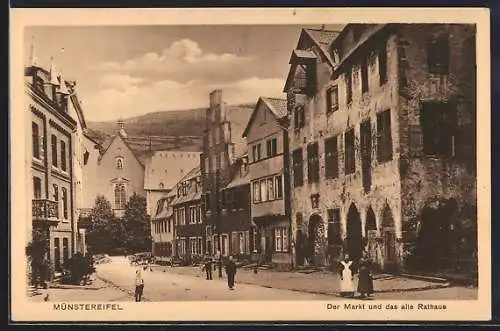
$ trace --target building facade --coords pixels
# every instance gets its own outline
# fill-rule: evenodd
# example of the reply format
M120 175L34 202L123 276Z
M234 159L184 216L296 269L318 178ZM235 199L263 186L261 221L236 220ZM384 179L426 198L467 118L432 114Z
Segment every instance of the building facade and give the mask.
M174 188L176 195L172 202L172 206L175 223L174 236L175 234L175 255L188 263L190 262L201 261L202 257L205 252L205 248L204 244L205 238L205 227L203 223L202 210L202 202L201 198L202 194L201 177L200 167L196 167L183 177Z
M222 98L222 90L214 90L210 95L210 106L206 112L206 125L203 135L203 152L200 157L203 199L203 214L204 218L203 222L206 226L205 234L209 239L216 235L222 235L221 198L221 190L229 184L239 170L239 165L236 164L237 157L245 154L247 146L246 141L242 136L243 130L247 123L251 112L246 108L241 109L228 112ZM226 245L222 243L223 236L217 236L222 240L217 240L216 246L218 250L222 252L222 246ZM207 243L207 247L213 247L214 243L213 240Z
M158 200L156 209L151 218L152 251L152 255L154 256L157 263L166 263L172 259L174 251L173 247L175 227L172 202L176 198L177 194L176 190L171 190L166 196Z
M174 187L179 180L187 174L190 170L199 165L200 152L176 151L172 151L158 150L145 162L145 170L144 189L146 193L147 205L147 211L149 215L154 215L157 204L160 198L164 198L169 191Z
M304 32L292 57L290 74L285 89L288 94L289 111L293 116L293 132L290 136L291 161L293 170L292 196L293 234L297 245L296 260L299 265L307 261L317 265L330 265L344 253L348 253L357 260L364 249L383 270L394 271L403 268L419 268L445 266L450 260L467 259L475 244L467 232L474 231L476 200L475 147L475 32L473 26L440 24L348 24L340 33L336 33L326 48L308 41ZM465 240L467 248L454 247ZM466 227L470 230L459 234L457 229Z
M211 238L207 238L207 246L211 247L210 252L217 252L220 243L220 251L222 256L226 257L230 255L240 261L251 261L257 251L257 235L256 228L252 222L251 216L250 189L250 181L248 165L248 157L245 155L236 160L234 166L237 170L227 185L220 188L220 232L212 234Z
M141 196L145 197L144 184L144 165L129 146L126 140L127 136L122 122L119 122L120 129L119 133L114 136L104 145L96 146L100 149L96 160L92 159L92 163L85 172L87 185L85 196L86 200L84 204L93 208L95 200L98 195L104 195L109 202L111 203L115 216L119 217L123 216L124 210L130 196L136 193ZM92 140L87 143L92 146ZM89 145L87 150L92 150Z
M75 131L78 123L68 114L68 99L69 93L66 82L53 66L47 71L36 64L25 68L25 83L27 122L31 138L28 150L27 160L31 185L28 191L32 197L29 201L29 208L32 213L30 228L29 240L39 240L43 238L47 241L48 254L44 257L49 261L50 268L49 279L56 273L61 272L64 264L75 252L77 227L75 197L73 151L75 147Z
M243 135L247 140L249 155L249 177L251 189L251 214L253 222L256 226L255 231L252 235L256 243L255 250L261 263L271 263L275 265L286 266L292 265L290 233L291 229L290 208L290 203L288 137L288 125L287 102L283 99L260 97Z

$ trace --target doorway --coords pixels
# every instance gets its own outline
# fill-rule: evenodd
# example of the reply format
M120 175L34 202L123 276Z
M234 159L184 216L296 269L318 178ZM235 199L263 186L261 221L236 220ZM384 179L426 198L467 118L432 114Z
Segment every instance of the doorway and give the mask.
M324 231L321 216L315 214L310 217L308 226L309 244L308 254L307 257L311 265L321 265L321 248L322 250L321 244L322 234L324 237Z
M383 267L385 271L390 272L396 271L397 267L397 257L396 242L395 227L392 212L389 206L386 204L384 207L382 214L382 236L384 248L383 247L384 257L384 263Z
M363 246L361 220L359 212L355 205L351 204L349 208L347 216L346 247L346 251L350 256L353 261L357 261L361 257Z
M377 263L379 262L379 257L377 253L377 232L376 219L375 214L373 210L370 205L367 212L365 228L365 236L367 239L367 245L366 250L372 262Z

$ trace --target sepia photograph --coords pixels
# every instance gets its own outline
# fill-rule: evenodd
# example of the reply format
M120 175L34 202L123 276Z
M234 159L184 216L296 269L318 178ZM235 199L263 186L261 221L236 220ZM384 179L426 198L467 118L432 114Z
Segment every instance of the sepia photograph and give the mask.
M393 313L425 320L425 314L438 314L437 319L468 318L479 301L485 303L483 317L490 313L489 300L479 300L483 287L489 297L489 268L489 167L489 119L489 99L479 98L479 21L415 20L408 10L403 21L396 13L385 20L366 11L371 20L333 21L332 15L302 14L304 21L285 20L301 16L301 10L283 9L282 21L271 15L269 20L216 22L215 15L203 25L188 15L167 24L148 14L116 22L101 13L90 26L92 11L78 19L73 9L66 18L36 13L43 19L35 25L24 14L16 47L18 84L15 134L12 182L23 188L12 201L19 217L11 219L11 238L17 242L11 264L17 290L10 300L45 308L47 320L71 319L72 314L94 311L88 319L130 320L150 303L156 303L157 320L198 320L227 309L224 321L241 315L231 312L245 303L249 319L269 319L276 304L281 301L293 306L287 319L303 320L300 311L309 304L324 319L368 318L388 320ZM171 312L187 305L205 312L182 317ZM29 318L44 320L40 309ZM488 73L481 86L489 90ZM450 303L464 303L452 312ZM285 311L273 316L284 319Z

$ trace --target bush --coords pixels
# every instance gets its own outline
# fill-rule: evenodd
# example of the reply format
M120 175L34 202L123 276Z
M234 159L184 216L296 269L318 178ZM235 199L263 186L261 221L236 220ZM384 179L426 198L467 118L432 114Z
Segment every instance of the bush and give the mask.
M91 255L84 256L80 253L76 253L73 257L66 261L64 268L66 269L63 275L63 282L66 283L76 285L80 285L84 279L95 272L94 262Z

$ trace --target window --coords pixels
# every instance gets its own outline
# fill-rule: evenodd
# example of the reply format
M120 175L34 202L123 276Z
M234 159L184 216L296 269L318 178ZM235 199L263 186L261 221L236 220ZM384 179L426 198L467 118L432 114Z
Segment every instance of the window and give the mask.
M369 87L368 74L368 61L366 58L362 60L361 67L361 77L362 93L368 92Z
M260 190L260 185L258 181L254 182L253 183L253 199L254 203L257 203L261 201Z
M54 193L53 194L54 201L59 202L59 190L57 185L55 183L53 186Z
M266 179L262 179L264 180L260 180L261 194L261 201L263 202L268 201L268 196L267 181Z
M429 41L427 57L428 57L428 69L431 74L448 74L449 70L450 53L450 49L448 39L444 36L440 36L442 37L434 38Z
M354 129L351 129L345 133L345 174L350 174L355 172L355 158Z
M245 246L244 233L240 232L239 235L239 250L240 254L244 253L245 251Z
M306 89L308 84L308 80L306 68L302 67L304 66L300 66L298 67L297 67L294 79L294 88L295 88L302 91L302 90Z
M256 228L252 228L252 248L254 253L256 253L258 250L258 232Z
M282 199L283 197L283 188L282 177L281 175L279 176L275 176L275 185L274 187L275 191L274 195L275 199Z
M32 154L34 158L40 159L40 144L39 133L39 129L38 125L34 122L32 122Z
M299 187L303 185L303 168L302 161L303 163L302 154L302 149L300 148L292 152L293 173L294 177L294 187Z
M308 182L310 183L314 183L319 182L319 161L318 148L318 144L317 142L307 146L308 169Z
M40 199L41 197L41 179L37 177L33 177L33 193L34 199Z
M276 138L272 138L267 140L267 157L277 156L277 140Z
M253 158L254 162L259 161L261 158L261 144L257 144L253 146Z
M383 47L379 50L378 57L378 62L379 78L380 84L381 86L387 82L388 78L388 70L387 55L386 46L384 42L384 47Z
M203 253L203 249L202 238L197 238L197 254L200 255Z
M377 114L377 158L379 163L386 162L392 160L392 147L391 124L391 114L389 109Z
M328 230L327 236L328 246L337 245L341 244L342 243L341 234L341 230L340 225L341 227L340 216L340 209L336 208L337 209L329 209L327 210L328 218Z
M52 161L52 165L56 167L58 166L58 162L57 143L57 137L54 135L52 135L51 138L51 143Z
M203 220L202 219L202 207L200 206L197 207L197 211L198 223L200 223L201 224Z
M60 242L60 238L54 238L54 264L56 272L61 270L61 261Z
M337 178L339 174L338 163L338 152L337 137L333 137L325 139L325 177L329 179L333 178Z
M455 149L456 119L456 111L450 103L442 102L424 102L422 106L421 114L420 118L423 132L423 150L426 155L446 156L451 157L455 156Z
M327 90L327 96L326 100L327 104L327 113L333 112L338 110L339 106L338 93L338 88L337 86L333 86Z
M304 106L300 105L295 108L294 116L294 120L295 130L298 130L304 127L305 125L305 111Z
M268 200L274 200L275 198L275 197L274 178L268 178L267 181L267 188Z
M90 154L88 151L85 151L84 155L83 156L84 164L85 166L88 162L88 161Z
M68 199L67 190L66 188L62 188L62 199L63 211L63 215L64 219L68 220Z
M185 208L183 207L178 209L178 224L181 225L185 225L186 223L186 215Z
M69 243L68 238L63 238L63 265L64 263L65 265L69 258Z
M190 213L190 217L189 222L191 224L196 224L197 222L197 208L195 206L191 206L189 209Z
M346 94L346 101L348 104L352 102L352 68L349 68L347 72L345 74Z
M61 147L61 152L60 150L61 156L61 170L66 171L67 169L66 151L66 145L65 141L62 141L61 139L60 143Z
M121 158L117 158L116 161L116 169L123 169L123 159Z
M164 187L164 185L161 181L159 184L159 189L163 189Z
M287 252L288 250L288 229L283 227L279 227L281 228L275 228L275 232L274 236L275 242L275 252Z
M196 255L197 253L197 240L194 238L190 238L189 243L190 241L190 252L192 256Z
M126 193L125 184L116 184L115 187L114 191L115 201L115 209L116 209L120 210L125 209L126 201Z

